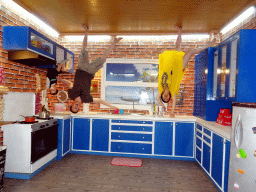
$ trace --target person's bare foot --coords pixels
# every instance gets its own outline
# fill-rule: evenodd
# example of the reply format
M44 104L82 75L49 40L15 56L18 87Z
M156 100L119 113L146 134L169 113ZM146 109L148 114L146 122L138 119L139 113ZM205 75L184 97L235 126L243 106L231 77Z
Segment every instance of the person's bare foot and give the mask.
M120 37L118 38L114 38L114 42L116 43L123 39L124 38Z
M176 28L180 33L182 30L182 28L178 26L175 26L175 30Z
M211 47L214 46L215 42L216 44L216 38L214 38L214 39L206 44L207 47Z

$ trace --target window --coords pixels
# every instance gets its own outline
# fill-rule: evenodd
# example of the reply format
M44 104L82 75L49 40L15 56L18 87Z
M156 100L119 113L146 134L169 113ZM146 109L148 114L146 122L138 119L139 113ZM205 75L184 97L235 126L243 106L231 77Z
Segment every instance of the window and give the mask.
M120 108L125 109L131 109L148 110L152 108L152 104L154 103L158 105L156 98L158 89L158 60L146 59L117 59L111 58L106 60L102 72L101 98L114 105Z

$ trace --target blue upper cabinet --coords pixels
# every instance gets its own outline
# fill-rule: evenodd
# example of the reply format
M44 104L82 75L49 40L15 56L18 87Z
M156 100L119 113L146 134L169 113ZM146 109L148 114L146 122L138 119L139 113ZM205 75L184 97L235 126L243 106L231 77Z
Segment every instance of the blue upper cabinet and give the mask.
M241 102L256 102L256 89L254 81L255 75L256 66L254 62L256 58L256 40L255 38L256 34L256 30L250 29L243 29L232 36L223 42L218 46L218 52L219 56L218 61L218 68L214 70L218 71L217 84L217 93L216 98L220 100L232 101Z
M42 68L47 67L56 67L56 62L60 62L60 58L69 60L66 65L66 72L73 72L74 54L65 48L46 37L32 28L25 26L3 26L3 49L8 51L8 59L16 62L28 65Z

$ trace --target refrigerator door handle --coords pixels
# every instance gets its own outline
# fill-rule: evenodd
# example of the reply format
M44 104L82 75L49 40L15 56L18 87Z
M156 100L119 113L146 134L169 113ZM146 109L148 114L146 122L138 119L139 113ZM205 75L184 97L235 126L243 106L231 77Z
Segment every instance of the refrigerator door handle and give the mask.
M240 114L239 114L235 125L234 134L234 138L233 136L235 145L238 149L240 147L242 143L243 135L242 122Z

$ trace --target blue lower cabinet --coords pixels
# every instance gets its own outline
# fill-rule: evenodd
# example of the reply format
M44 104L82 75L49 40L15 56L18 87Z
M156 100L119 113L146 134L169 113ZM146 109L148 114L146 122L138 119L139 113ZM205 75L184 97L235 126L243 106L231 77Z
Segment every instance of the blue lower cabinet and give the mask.
M196 146L196 159L201 165L201 157L202 155L201 150L199 150Z
M212 150L212 168L211 175L213 178L222 189L222 182L223 164L223 154L224 140L223 138L219 136L214 133L213 132L213 136L212 143L213 141Z
M202 164L205 170L209 173L210 173L210 159L211 149L207 144L203 142L203 159Z
M105 119L93 119L92 122L92 150L95 151L108 151L109 139L109 120Z
M152 152L152 145L150 144L134 143L129 143L115 142L111 142L111 152L115 152L132 153L149 154L153 153Z
M228 190L228 182L229 166L230 150L230 142L226 140L225 145L225 161L224 166L225 164L224 173L224 185L223 187L225 192L229 191Z
M155 131L154 150L154 154L165 155L173 155L173 123L171 122L155 122Z
M194 123L186 123L176 122L175 125L175 156L182 156L193 157L194 155Z
M73 121L73 150L89 150L90 138L90 119L80 118L74 118Z
M70 120L70 118L66 119L58 119L58 138L57 155L57 159L60 160L70 151L70 146L71 141L70 137L71 133Z
M63 142L64 140L63 145L63 154L65 154L69 152L70 150L70 144L71 138L70 140L71 136L70 138L71 133L70 118L66 119L64 121L64 127Z

